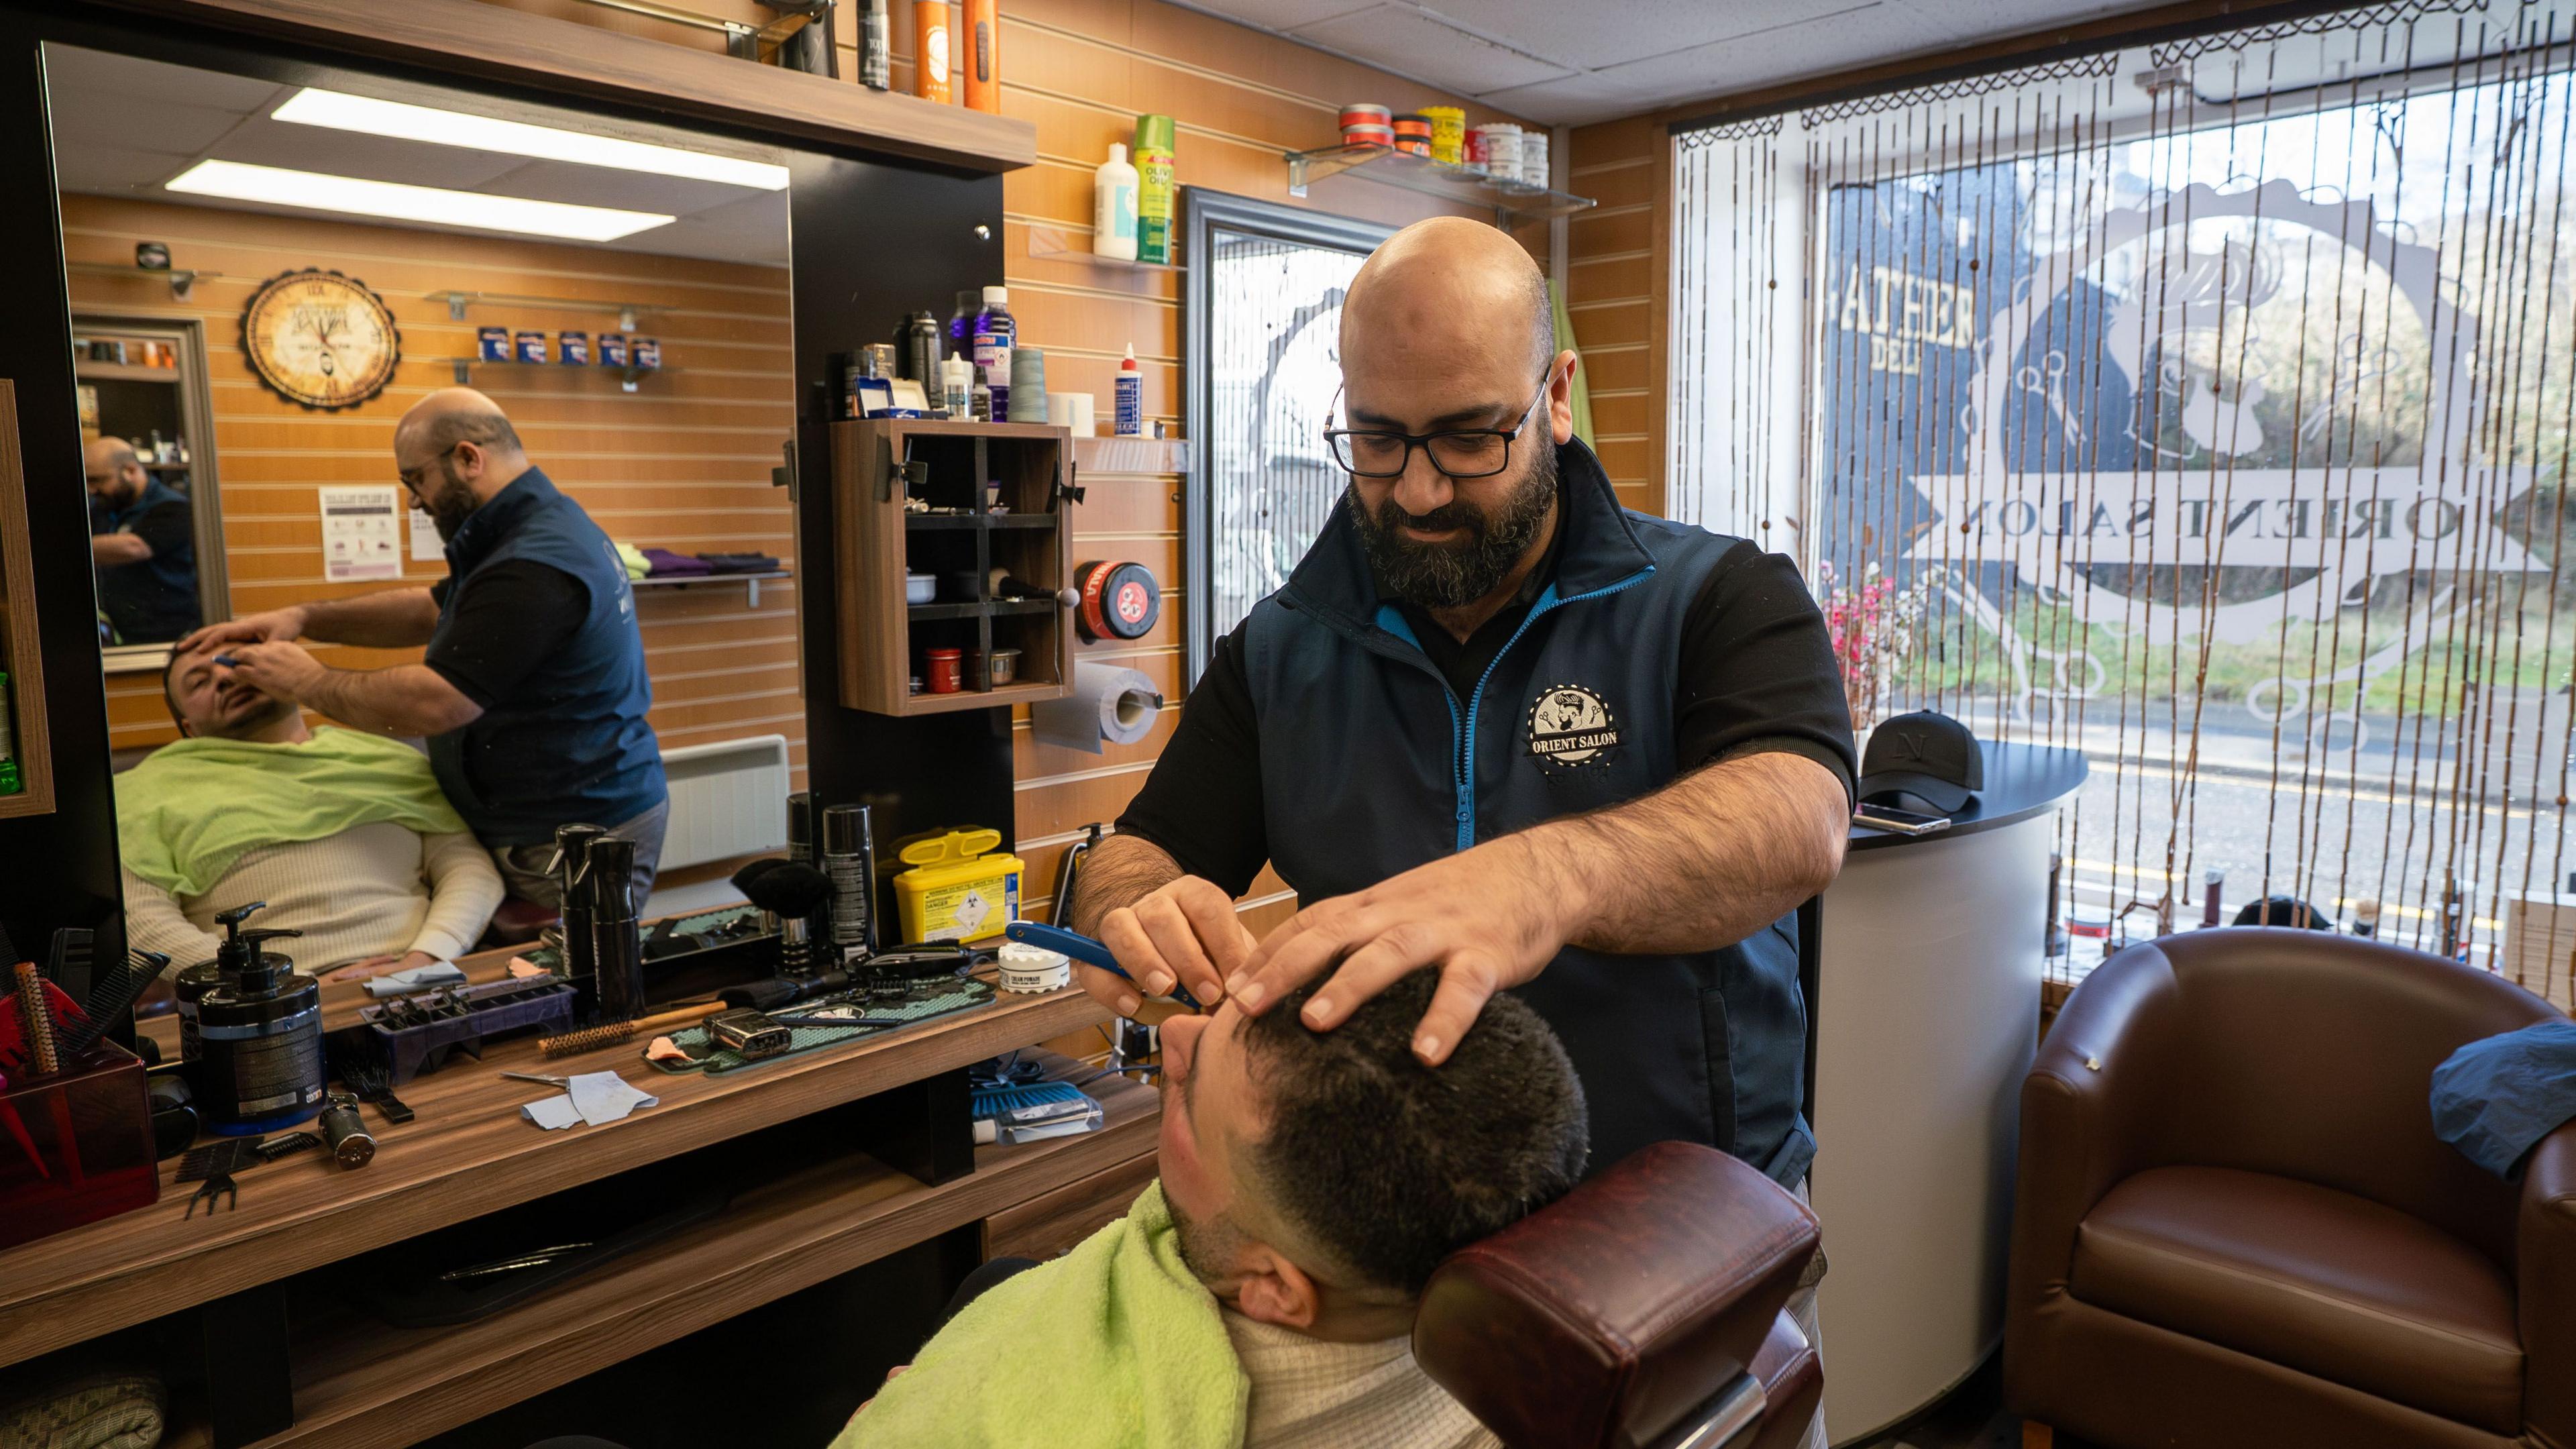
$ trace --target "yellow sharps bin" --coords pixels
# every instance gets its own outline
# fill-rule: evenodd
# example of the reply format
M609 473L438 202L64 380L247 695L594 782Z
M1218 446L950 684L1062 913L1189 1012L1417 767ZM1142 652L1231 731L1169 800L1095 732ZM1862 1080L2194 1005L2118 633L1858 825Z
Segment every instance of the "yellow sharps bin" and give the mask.
M894 879L903 938L911 942L950 941L972 942L1000 936L1007 922L1018 919L1023 861L1012 853L993 853L1001 843L1001 832L987 827L928 834L898 843L898 858L909 867Z

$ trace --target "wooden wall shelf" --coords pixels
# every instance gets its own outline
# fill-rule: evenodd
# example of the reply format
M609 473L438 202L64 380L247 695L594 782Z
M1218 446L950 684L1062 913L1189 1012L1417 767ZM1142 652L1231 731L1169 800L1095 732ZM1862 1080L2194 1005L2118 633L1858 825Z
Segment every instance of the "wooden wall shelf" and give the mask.
M561 97L601 100L798 144L902 158L988 175L1029 166L1037 160L1034 123L704 51L548 15L465 0L106 0L118 8L304 45L502 82Z
M1052 599L995 599L986 592L992 569L1047 591L1066 588L1073 573L1065 495L1076 474L1069 430L1044 425L896 419L833 424L834 556L840 648L839 691L842 705L879 714L907 716L1006 706L1063 697L1073 674L1073 627L1065 606ZM901 467L908 460L928 468L928 503L941 508L985 508L985 482L998 481L1006 513L907 513ZM922 654L931 647L955 647L967 652L966 690L913 693L911 678L928 673ZM988 689L975 689L974 658L1000 648L1020 650L1016 682ZM925 605L906 602L906 574L938 574L949 597ZM978 583L972 598L956 598L949 581L962 573Z

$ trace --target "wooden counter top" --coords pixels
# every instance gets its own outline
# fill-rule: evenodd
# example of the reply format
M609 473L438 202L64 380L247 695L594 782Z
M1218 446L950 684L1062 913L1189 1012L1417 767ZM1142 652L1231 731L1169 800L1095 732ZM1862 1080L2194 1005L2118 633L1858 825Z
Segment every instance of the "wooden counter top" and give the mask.
M1040 996L1002 996L990 1007L726 1075L665 1074L643 1062L637 1041L547 1063L529 1038L491 1046L480 1063L463 1057L398 1089L418 1120L397 1126L364 1109L380 1150L370 1166L346 1172L317 1150L240 1172L239 1209L183 1220L192 1186L176 1185L177 1158L163 1163L163 1197L154 1205L0 1253L0 1366L554 1192L1107 1021L1109 1014L1075 988ZM1054 1185L1049 1180L1015 1190L987 1179L981 1152L976 1173L933 1189L879 1166L890 1182L843 1163L815 1182L790 1181L744 1199L719 1224L775 1192L788 1195L777 1211L813 1208L821 1238L849 1266ZM551 1089L497 1077L503 1069L565 1075L613 1068L661 1102L613 1125L546 1132L521 1119L520 1108ZM1107 1165L1106 1132L1003 1151L993 1164L1069 1160L1074 1175ZM689 1254L675 1247L539 1300L550 1305L591 1302L592 1287ZM515 1376L557 1375L558 1357L522 1341ZM407 1418L399 1435L366 1434L328 1442L404 1443L424 1430ZM322 1442L305 1433L329 1395L305 1409L291 1442ZM764 1253L734 1251L749 1275L763 1272ZM440 1336L468 1338L515 1313ZM329 986L326 1014L357 988ZM675 1281L664 1286L679 1300L706 1293ZM1146 1115L1149 1150L1153 1097L1126 1109ZM740 1310L739 1286L721 1290L736 1305L701 1322ZM613 1333L620 1358L642 1345ZM500 957L476 962L468 974L485 976ZM685 1307L671 1307L674 1322L692 1319Z

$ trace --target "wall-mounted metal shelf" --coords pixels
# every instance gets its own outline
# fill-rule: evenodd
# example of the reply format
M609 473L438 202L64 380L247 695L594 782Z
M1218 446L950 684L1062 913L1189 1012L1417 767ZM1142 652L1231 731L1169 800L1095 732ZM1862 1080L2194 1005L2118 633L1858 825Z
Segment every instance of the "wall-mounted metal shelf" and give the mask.
M1352 144L1283 153L1289 169L1289 194L1303 199L1312 182L1347 175L1463 204L1493 208L1499 226L1585 211L1598 205L1597 200L1516 182L1498 181L1482 171L1372 144Z
M189 300L194 283L201 278L223 279L225 273L175 268L159 269L147 268L127 263L70 262L67 270L79 273L165 280L169 286L174 300Z
M1115 258L1098 254L1093 250L1089 233L1062 227L1031 225L1028 236L1028 253L1033 260L1058 260L1084 262L1117 269L1152 272L1165 272L1178 270L1179 260L1163 263Z
M713 573L700 575L650 576L629 580L629 588L687 588L693 586L726 586L743 583L747 591L747 607L759 607L762 581L792 577L787 570L750 573Z
M620 330L633 331L638 325L638 317L676 310L667 306L596 299L586 299L455 290L426 293L426 300L446 302L451 321L464 321L469 308L479 305L541 307L618 313Z
M450 364L455 385L470 386L473 369L494 367L523 368L572 374L607 372L619 375L623 392L637 392L640 379L649 376L686 370L669 367L602 366L597 364L537 363L513 361L495 361L478 358L446 358L437 360Z

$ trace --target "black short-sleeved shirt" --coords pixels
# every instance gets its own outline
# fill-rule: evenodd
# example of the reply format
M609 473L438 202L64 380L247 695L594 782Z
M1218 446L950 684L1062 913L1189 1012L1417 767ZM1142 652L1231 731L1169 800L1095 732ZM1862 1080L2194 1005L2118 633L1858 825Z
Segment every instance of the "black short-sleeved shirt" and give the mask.
M574 575L544 563L514 558L477 571L457 604L454 625L422 661L481 708L489 709L495 700L512 694L520 683L572 638L589 610L589 589ZM432 597L444 606L455 582L452 576L431 586Z
M1685 616L1674 706L1678 768L1682 773L1731 755L1776 751L1801 755L1829 768L1850 792L1856 769L1842 684L1822 618L1791 561L1743 540L1722 555ZM1139 834L1166 850L1184 870L1241 894L1269 857L1259 767L1258 728L1243 660L1244 626L1216 642L1206 672L1188 697L1179 725L1144 786L1117 823L1119 832ZM1554 571L1553 551L1518 597L1461 644L1420 609L1401 606L1421 645L1464 704L1487 667L1516 631Z

